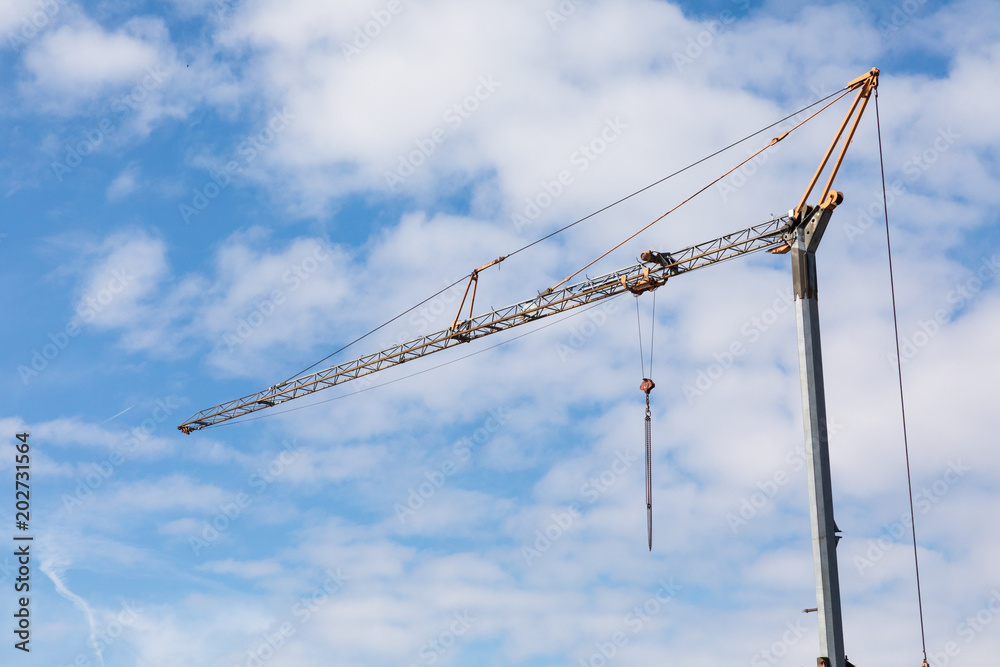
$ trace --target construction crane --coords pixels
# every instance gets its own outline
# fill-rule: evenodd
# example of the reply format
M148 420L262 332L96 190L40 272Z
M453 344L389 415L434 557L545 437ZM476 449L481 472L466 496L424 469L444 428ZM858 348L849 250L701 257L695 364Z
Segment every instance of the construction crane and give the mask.
M662 287L669 279L734 258L765 250L775 254L790 253L797 326L817 606L820 633L818 667L846 667L836 549L839 531L834 520L819 324L816 251L835 209L844 197L831 188L870 98L878 84L879 70L875 68L847 84L843 93L858 92L797 206L784 215L730 234L674 252L644 251L638 264L564 287L565 280L527 300L479 315L473 314L479 272L505 260L505 255L471 272L456 318L449 328L343 363L276 384L264 390L199 411L177 428L188 434L333 387L477 339L628 292L638 295ZM839 144L840 150L815 206L806 203ZM470 292L469 313L464 320L461 315ZM652 383L645 378L642 387L648 395ZM770 146L785 138L787 132L771 141ZM650 504L647 467L647 509Z
M464 343L628 292L639 293L660 287L671 277L756 251L779 247L783 244L789 220L787 215L674 253L645 253L651 260L561 289L544 292L531 299L463 320L457 319L449 328L328 368L272 386L265 390L200 411L177 428L186 434L326 389ZM474 304L476 277L469 279L474 291L470 306Z

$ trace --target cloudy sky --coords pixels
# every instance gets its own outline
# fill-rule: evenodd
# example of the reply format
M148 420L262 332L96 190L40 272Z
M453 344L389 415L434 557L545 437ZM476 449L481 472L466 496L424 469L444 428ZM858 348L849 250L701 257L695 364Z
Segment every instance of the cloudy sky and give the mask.
M484 264L801 110L874 67L881 68L880 108L928 652L934 666L988 664L1000 646L1000 538L993 529L1000 495L1000 450L995 427L1000 255L1000 6L988 0L871 2L580 0L171 0L6 0L0 4L3 368L1 534L14 537L15 434L31 433L31 655L13 648L16 564L11 540L0 558L5 664L267 667L410 665L812 665L818 652L813 580L789 256L755 255L680 277L656 293L653 412L654 545L646 551L639 323L648 360L654 298L624 296L587 311L508 332L255 415L258 419L182 435L175 427L197 411L282 381ZM918 666L921 648L894 344L875 107L869 106L836 185L845 194L820 249L821 311L847 654L856 665ZM795 206L848 105L847 98L590 269L593 275L630 265L645 249L674 250L764 221ZM481 274L477 311L528 299L599 255L765 145L787 121ZM455 287L326 362L337 363L448 326L458 307Z

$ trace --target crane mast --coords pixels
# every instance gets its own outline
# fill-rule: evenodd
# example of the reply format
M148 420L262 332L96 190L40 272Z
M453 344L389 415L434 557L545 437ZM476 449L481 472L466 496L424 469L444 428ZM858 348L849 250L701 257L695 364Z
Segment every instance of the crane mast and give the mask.
M777 254L791 253L803 411L820 648L817 667L851 667L845 655L836 546L839 536L833 513L832 488L819 324L816 251L834 209L843 201L843 195L831 188L872 93L877 89L879 70L875 68L847 84L845 93L857 90L857 95L797 206L786 215L673 253L644 252L638 264L566 287L545 290L533 298L474 317L471 313L479 271L506 259L502 257L472 272L465 296L473 289L468 320L458 316L450 328L269 387L268 389L198 412L177 428L187 434L326 389L451 347L627 292L637 295L660 287L671 277L764 249ZM815 207L806 202L847 129L847 135ZM783 138L788 132L772 141L772 145Z
M832 486L819 321L816 252L834 210L843 200L843 194L832 190L832 185L870 99L878 84L879 69L874 69L849 83L847 89L859 91L792 216L792 231L788 236L791 259L797 331L810 515L819 634L820 655L817 659L817 667L848 667L844 642L837 553L838 532L833 512ZM808 207L805 203L849 125L847 135L815 208Z

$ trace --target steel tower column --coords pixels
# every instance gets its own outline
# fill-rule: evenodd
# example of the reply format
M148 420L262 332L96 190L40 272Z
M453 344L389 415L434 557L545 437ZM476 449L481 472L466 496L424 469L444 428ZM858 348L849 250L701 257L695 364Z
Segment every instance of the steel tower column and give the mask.
M836 546L838 539L833 510L828 436L821 351L815 252L837 201L827 208L814 209L805 223L796 229L794 239L790 239L797 329L811 523L816 588L820 654L817 663L820 667L846 667Z

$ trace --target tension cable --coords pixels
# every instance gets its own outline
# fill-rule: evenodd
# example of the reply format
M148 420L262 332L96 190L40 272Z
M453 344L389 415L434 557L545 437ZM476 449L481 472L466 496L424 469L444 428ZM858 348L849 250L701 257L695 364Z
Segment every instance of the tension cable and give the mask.
M492 263L497 263L522 252L648 190L780 124L836 96L837 98L820 109L822 111L842 97L846 92L839 90L780 119L712 153L613 202L539 238L497 259ZM467 279L474 280L473 274L466 274L449 285L385 322L352 340L284 381L288 382L368 337ZM810 118L820 113L816 111Z
M886 226L887 250L895 340L897 368L904 449L909 497L913 551L918 609L923 658L923 667L928 667L922 601L918 555L911 473L906 423L898 323L891 253L891 246L889 230L888 207L886 196L884 165L879 114L878 95L878 89L875 88L875 99L876 117L882 180L883 198Z

